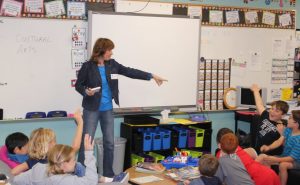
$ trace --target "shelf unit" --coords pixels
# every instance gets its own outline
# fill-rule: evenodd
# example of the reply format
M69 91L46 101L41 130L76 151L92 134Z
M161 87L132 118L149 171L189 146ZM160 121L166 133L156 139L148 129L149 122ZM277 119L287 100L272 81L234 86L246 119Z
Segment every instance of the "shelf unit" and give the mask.
M181 126L185 127L192 126L203 129L205 129L204 136L203 145L202 147L184 148L185 149L200 151L207 153L211 153L211 144L212 126L212 122L210 121L206 121L204 122L200 122L196 124L187 125L175 124L166 124L160 125L156 124L146 125L134 125L125 123L121 123L121 125L120 136L127 139L124 163L124 170L125 170L131 167L131 154L134 153L134 154L143 153L143 151L138 151L137 147L135 147L137 139L135 137L138 132L138 129L143 128L153 128L158 127L166 129L170 129L173 126ZM152 150L152 152L154 152L166 156L164 157L172 155L175 148L170 147L172 148L164 150ZM172 132L171 134L171 139L172 137ZM171 145L172 147L172 142Z

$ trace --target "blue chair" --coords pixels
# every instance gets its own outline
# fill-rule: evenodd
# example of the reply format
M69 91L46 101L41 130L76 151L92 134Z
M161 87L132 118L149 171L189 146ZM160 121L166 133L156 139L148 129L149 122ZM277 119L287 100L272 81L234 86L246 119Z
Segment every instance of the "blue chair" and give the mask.
M46 118L46 113L44 112L30 112L26 113L25 119L26 118L27 119L42 118Z
M56 111L50 111L47 113L47 117L67 117L67 112L66 111L58 110Z

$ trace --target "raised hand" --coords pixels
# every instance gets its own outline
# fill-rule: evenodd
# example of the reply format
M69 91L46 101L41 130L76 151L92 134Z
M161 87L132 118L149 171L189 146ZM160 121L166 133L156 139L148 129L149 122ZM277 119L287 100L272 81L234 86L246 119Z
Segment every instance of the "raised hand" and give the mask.
M88 135L90 134L85 134L84 143L85 151L89 151L94 149L94 140L92 140L91 136Z
M82 113L80 109L77 109L74 113L74 118L76 122L77 125L82 124L83 124L83 122Z
M255 92L257 91L257 93L260 89L258 85L257 84L253 84L251 87L251 89L254 93Z

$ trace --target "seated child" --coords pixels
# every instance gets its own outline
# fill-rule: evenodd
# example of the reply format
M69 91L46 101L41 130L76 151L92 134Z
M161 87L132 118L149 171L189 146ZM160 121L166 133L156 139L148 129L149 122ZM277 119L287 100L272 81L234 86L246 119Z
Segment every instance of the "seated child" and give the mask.
M238 141L237 137L233 134L229 133L222 136L220 142L220 146L221 150L219 156L219 167L216 173L216 176L220 178L222 182L226 184L227 185L254 185L253 181L250 177L241 160L237 154L236 155L236 150L238 146Z
M7 164L10 168L13 168L22 163L26 161L28 158L27 151L28 153L28 141L29 141L28 137L24 134L20 132L16 132L7 136L5 140L5 146L2 146L0 149L0 160Z
M48 153L48 164L44 164L40 163L36 164L32 169L20 174L13 179L13 184L18 185L27 185L38 184L51 185L55 184L60 185L65 185L70 184L74 185L78 184L83 185L98 185L98 176L95 163L96 163L95 157L93 155L93 148L94 142L92 142L91 138L87 133L85 136L84 142L86 158L85 161L86 168L86 172L84 176L80 177L73 174L75 167L76 162L75 151L72 147L65 145L58 144L52 147L51 148Z
M255 183L257 185L267 185L265 184L272 185L280 185L280 181L278 175L271 169L267 167L262 165L254 160L253 157L255 156L253 153L254 149L250 148L244 149L242 149L239 145L236 150L236 153L245 167L251 178ZM217 136L217 142L219 145L222 136L229 133L233 134L233 131L227 128L222 128L218 131ZM217 152L217 157L219 157L221 152Z
M31 134L29 141L28 149L29 159L12 169L11 173L13 174L11 175L17 175L31 168L38 163L47 163L47 154L49 149L53 147L56 143L56 136L53 130L52 130L48 128L41 128L34 130ZM77 124L77 128L76 133L73 140L73 144L72 146L75 151L79 150L82 135L83 123L82 116L80 110L77 110L74 115L74 118ZM80 167L81 166L79 163L78 165L81 170L77 170L82 173L78 174L80 175L84 175L84 168Z
M219 162L218 162L217 158L209 154L206 154L202 156L199 161L199 170L201 175L200 178L195 179L190 182L189 185L222 185L222 183L219 178L215 176L215 174L219 166Z
M283 133L283 134L279 139L275 141L270 145L264 145L260 148L262 152L266 152L277 148L283 145L284 146L283 151L283 153L279 156L271 156L264 154L262 154L257 157L257 161L261 162L263 164L268 166L273 165L279 165L279 173L281 184L281 185L285 185L287 183L288 175L288 169L300 169L300 110L293 110L291 115L288 120L288 124Z

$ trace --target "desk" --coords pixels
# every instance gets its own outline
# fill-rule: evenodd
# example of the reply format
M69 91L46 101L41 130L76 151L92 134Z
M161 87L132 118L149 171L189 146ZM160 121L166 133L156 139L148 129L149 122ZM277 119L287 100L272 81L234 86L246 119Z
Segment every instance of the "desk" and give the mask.
M128 169L125 171L129 173L129 182L130 184L130 179L138 177L150 176L151 175L156 176L162 179L163 179L165 180L154 182L142 184L145 185L176 185L177 183L177 182L170 179L164 176L164 174L152 174L146 173L136 172L134 167L132 167Z
M238 121L244 121L250 123L250 127L251 141L251 146L254 147L256 142L257 125L259 117L257 113L256 112L248 111L235 111L235 133L237 132L238 126Z

